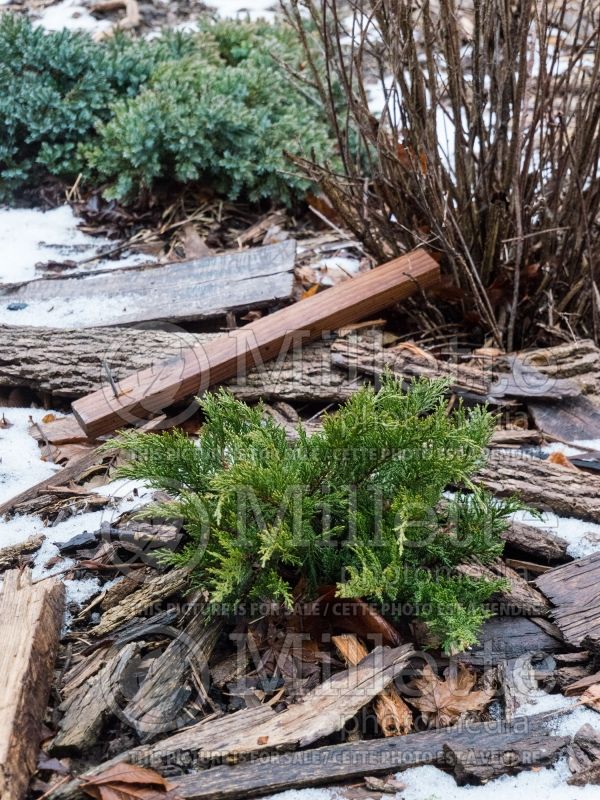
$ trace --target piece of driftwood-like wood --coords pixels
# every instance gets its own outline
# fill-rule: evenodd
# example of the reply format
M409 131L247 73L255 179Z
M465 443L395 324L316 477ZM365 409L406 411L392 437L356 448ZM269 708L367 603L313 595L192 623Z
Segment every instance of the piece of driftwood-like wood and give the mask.
M482 749L480 741L469 745L459 743L448 743L444 745L446 764L452 768L458 785L473 784L483 784L502 775L518 773L524 769L539 768L551 765L562 753L570 742L570 736L551 736L543 732L518 740L511 733L499 735L492 743L490 750Z
M54 397L73 399L109 386L108 373L116 383L132 373L181 356L182 351L214 340L220 334L192 333L163 326L144 326L140 328L101 327L82 330L4 326L0 325L0 387L25 388ZM269 362L226 384L236 397L251 403L257 400L338 403L347 399L365 379L351 382L346 371L331 364L330 342L318 341L296 349L273 362Z
M189 584L189 571L184 568L157 574L148 580L135 591L130 594L115 606L105 611L99 623L89 631L92 636L99 637L106 635L145 611L155 603L181 591Z
M584 439L595 439L600 438L600 408L587 397L581 396L580 397L565 399L558 403L552 402L527 401L527 407L537 429L550 437L569 442Z
M536 579L535 584L549 599L554 607L551 613L552 617L568 643L575 646L580 646L586 637L600 637L600 553L594 553L586 557L555 568Z
M577 472L556 464L524 454L511 454L495 448L490 454L486 465L475 475L475 480L500 496L518 495L524 502L542 510L550 510L560 515L596 522L600 522L600 476L583 472Z
M176 794L183 800L234 800L276 793L289 789L299 789L338 783L360 778L365 775L383 775L422 765L432 764L457 770L457 759L448 753L448 747L461 755L461 763L472 761L498 761L504 752L523 754L518 758L508 758L503 773L513 773L547 764L562 751L570 739L552 736L546 729L552 718L548 713L529 717L518 717L509 724L496 721L472 723L468 725L395 737L356 741L274 756L266 763L261 760L233 765L225 764L174 779ZM51 800L64 800L59 788Z
M506 543L506 552L513 554L525 555L531 560L545 564L565 563L573 559L567 554L568 542L551 531L539 528L535 526L522 523L513 520L502 535L502 537Z
M584 394L600 395L600 350L592 340L578 340L580 341L567 343L552 347L520 352L520 359L550 378L571 379L578 383ZM499 368L506 372L506 366L501 355L497 360L499 364Z
M503 615L545 616L549 609L549 604L546 598L515 571L498 558L486 565L474 562L462 564L456 567L456 572L460 575L477 579L494 580L500 578L507 582L507 588L490 598L489 604L494 612Z
M532 652L542 652L551 653L561 648L564 644L558 630L553 634L551 624L547 629L540 626L538 618L495 616L484 622L478 637L478 641L470 650L458 655L458 660L477 666L491 667L499 665L501 662L519 658Z
M347 720L368 703L398 676L408 664L415 651L410 644L394 648L378 647L357 665L334 675L307 694L304 698L279 714L272 707L263 705L226 715L217 719L207 719L153 744L139 746L123 753L85 773L84 777L95 775L118 763L127 762L158 769L170 763L200 767L220 762L234 762L241 758L281 750L291 750L308 746L319 739L341 729ZM55 791L50 797L66 799L77 795L78 780ZM406 737L390 737L386 742Z
M0 549L0 570L4 570L11 567L17 566L23 558L37 552L44 542L45 536L41 534L29 537L25 540L16 544L7 546Z
M0 305L5 306L14 303L27 303L29 315L32 308L39 307L40 326L44 323L44 311L53 305L60 307L73 303L86 308L86 314L79 317L75 327L133 324L154 320L201 320L224 316L228 311L260 307L291 298L294 284L295 240L288 240L278 244L221 255L162 265L150 265L91 273L82 276L45 278L25 283L0 286ZM12 312L18 325L18 312Z
M20 800L24 795L30 779L37 767L37 759L43 721L53 676L53 668L58 646L64 603L64 587L61 581L53 578L32 585L30 570L13 570L4 573L0 596L0 727L0 797L4 800Z
M192 692L191 680L202 681L206 673L206 666L223 627L220 621L207 622L203 610L199 609L178 636L171 641L162 654L155 659L137 692L124 709L124 713L130 725L134 726L138 735L143 742L182 726L180 720L176 727L176 722ZM208 688L203 684L204 692ZM190 716L190 723L194 720Z
M120 684L129 663L139 652L140 644L131 642L116 651L98 671L71 693L59 708L62 713L58 732L52 743L51 749L53 753L59 754L88 752L97 742L102 732L103 725L123 700Z
M317 338L322 334L363 318L438 282L439 266L424 250L416 250L375 269L226 334L201 347L189 348L173 361L131 375L116 385L116 394L101 390L75 401L72 409L88 436L93 437L108 433L125 424L138 424L141 419L157 414L177 402L198 394L215 384L244 373L250 366L276 358L292 346Z

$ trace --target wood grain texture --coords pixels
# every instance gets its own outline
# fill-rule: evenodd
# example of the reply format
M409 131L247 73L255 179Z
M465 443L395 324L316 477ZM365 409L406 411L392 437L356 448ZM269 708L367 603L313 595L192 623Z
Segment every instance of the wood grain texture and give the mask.
M290 299L294 287L295 241L290 240L274 245L188 261L90 273L83 276L48 278L0 287L0 305L5 306L11 303L26 303L40 308L40 325L44 325L44 311L53 305L64 306L73 303L86 308L85 320L75 322L77 327L132 324L153 320L200 320L224 316L227 311L259 307ZM18 324L18 312L9 312Z
M272 707L263 705L200 722L152 745L142 745L123 753L86 773L86 777L97 774L117 763L127 762L158 769L170 763L184 763L189 766L203 766L222 761L230 762L256 754L306 747L321 738L341 729L346 721L378 694L406 667L414 653L412 645L403 645L397 648L378 647L357 665L336 674L310 692L300 701L279 714ZM51 796L54 800L77 797L78 781L59 788ZM388 741L403 737L391 737Z
M116 383L132 373L180 356L183 350L210 342L221 334L191 333L155 324L138 328L101 327L82 330L68 329L0 326L0 388L25 388L55 397L75 399L108 386L106 366ZM317 341L257 369L250 369L246 375L227 382L227 386L237 398L251 403L259 400L334 403L344 402L364 380L351 381L346 370L331 365L331 348L329 342Z
M251 366L275 358L289 348L316 338L326 331L330 331L377 313L382 309L438 282L439 266L425 251L417 250L373 270L233 331L201 347L191 348L172 361L131 375L118 384L116 394L102 390L73 402L73 411L88 436L93 437L108 433L127 424L136 424L154 414L158 414L178 401L200 394L211 386L243 373Z
M474 480L500 496L517 495L523 502L543 511L550 510L560 515L579 518L587 521L600 522L600 476L580 471L573 471L554 463L524 454L512 454L495 449L490 454L486 466L477 473Z
M51 579L32 585L30 571L13 570L4 573L0 599L0 695L0 797L4 800L20 800L24 795L31 777L35 771L43 721L49 694L60 633L64 603L64 586L60 580Z
M556 568L537 578L535 582L537 586L550 600L555 607L552 612L552 617L569 644L579 647L587 636L594 638L600 637L600 552Z

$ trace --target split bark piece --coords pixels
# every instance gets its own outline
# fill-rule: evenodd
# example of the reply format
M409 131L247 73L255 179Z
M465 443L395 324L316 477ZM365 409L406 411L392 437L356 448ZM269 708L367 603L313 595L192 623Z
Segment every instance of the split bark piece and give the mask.
M346 721L384 689L407 665L414 653L412 645L405 645L392 649L378 646L359 664L333 676L282 713L276 713L271 706L260 706L198 723L152 745L143 745L126 752L86 773L84 778L98 774L117 763L128 762L157 769L175 759L189 766L207 765L218 760L233 762L242 757L265 752L306 747L321 738L341 729ZM78 780L56 790L52 795L53 800L71 798L77 795Z
M113 380L117 382L134 372L172 358L176 358L187 348L207 343L217 338L220 334L194 333L154 325L137 328L104 327L81 330L0 326L0 387L25 388L55 397L74 399L108 386L107 367ZM248 402L281 400L305 402L340 403L347 399L363 381L351 382L345 370L331 365L330 342L313 342L298 350L226 384L236 397Z
M442 361L416 347L399 346L383 348L380 340L356 339L345 339L334 342L332 346L332 363L347 370L352 378L362 373L374 377L380 377L386 369L406 379L417 377L434 378L450 378L452 390L464 397L471 397L480 401L487 396L491 383L482 370L462 365Z
M103 615L100 623L90 630L90 634L96 637L104 636L145 611L153 604L183 590L188 585L189 573L187 569L183 568L159 574L151 578L139 588L126 597L115 606L106 611Z
M79 425L73 415L68 415L63 418L59 418L47 423L42 422L33 424L30 428L30 432L36 441L57 446L68 444L80 444L89 442L88 438Z
M552 626L547 630L541 627L539 618L514 617L492 617L484 622L479 634L478 643L470 650L458 656L459 660L477 666L491 667L496 666L504 661L519 658L531 652L541 652L552 653L563 646L563 641L557 628L555 636L552 632Z
M486 566L478 563L468 563L457 566L456 571L459 575L475 578L492 580L500 578L508 582L508 589L496 594L490 601L490 605L497 613L504 615L545 616L549 609L549 604L545 597L525 580L514 570L507 566L499 557Z
M517 763L505 765L504 772L511 773L549 763L553 753L555 758L568 741L567 737L550 737L546 728L553 715L541 714L536 716L516 718L511 725L494 721L477 723L436 731L429 731L384 739L363 740L270 757L267 769L261 760L231 766L226 764L176 778L176 793L183 800L234 800L281 792L287 789L299 789L349 781L367 775L383 775L426 764L448 765L448 745L457 753L472 753L476 759L499 758L506 751L524 754ZM66 800L74 795L71 784L67 793L59 788L52 796L52 800ZM523 756L530 753L529 761Z
M394 684L390 684L374 699L374 709L380 728L386 737L406 734L412 729L413 719L412 712L400 695ZM367 650L354 634L345 634L332 637L332 642L345 660L350 665L356 665L367 656Z
M532 653L527 653L520 657L503 661L498 666L498 679L503 695L506 720L510 722L516 717L519 708L529 702L532 693L538 686L534 673L534 669L532 665Z
M564 563L573 559L567 554L568 542L552 532L534 526L512 521L502 537L506 543L506 550L511 553L524 554L533 560L548 564Z
M0 549L0 570L4 570L11 567L17 566L22 558L37 552L43 543L45 535L35 535L17 544L8 546Z
M600 672L596 672L582 677L568 686L564 693L568 696L574 696L580 694L592 686L600 683Z
M24 795L31 776L35 773L43 720L49 695L60 632L64 602L64 587L61 581L52 578L32 585L30 570L23 571L15 570L4 573L0 597L0 673L2 677L0 684L0 795L3 800L20 800Z
M136 373L118 383L116 397L102 390L73 402L73 412L89 437L93 437L108 433L124 425L162 412L165 408L245 371L248 367L276 357L290 347L318 337L323 333L368 316L437 282L439 278L439 267L427 253L419 249L378 268L249 324L209 343L205 347L185 350L176 361Z
M536 735L529 735L524 742L517 740L510 734L502 734L496 737L490 750L483 750L479 742L469 746L449 744L444 745L447 764L452 767L457 783L463 785L472 783L483 784L504 774L513 774L532 767L540 768L552 764L565 749L570 741L570 737L550 736L546 733L540 733Z
M589 784L600 784L600 735L589 724L585 724L575 734L573 742L568 748L568 762L573 774L567 782L571 785L583 786Z
M550 378L571 379L579 384L584 394L600 394L600 351L592 340L578 340L580 341L563 344L553 347L521 352L518 356L527 363Z
M600 585L600 552L586 557L556 568L537 578L535 582L537 586L550 600L555 607L552 611L552 617L564 636L566 642L579 648L586 637L600 637L600 593L598 589Z
M197 611L179 636L171 641L166 649L153 663L140 688L124 709L124 713L129 723L134 726L142 741L151 739L160 734L173 730L177 715L181 713L191 692L188 683L192 677L201 682L206 673L208 661L223 627L221 622L206 623L202 611Z
M475 481L483 485L500 496L517 495L526 503L542 510L550 510L560 515L578 518L600 523L600 476L580 472L574 472L556 464L522 454L510 454L496 449L491 452L486 465L475 477Z
M87 681L81 684L78 689L69 694L68 699L59 707L63 714L60 723L60 729L52 744L52 752L56 754L87 751L97 743L103 727L109 716L123 703L123 693L120 685L124 674L130 662L140 651L140 643L129 643L109 656L103 667Z
M536 427L545 434L563 441L572 442L583 439L595 439L600 438L600 408L588 398L583 396L564 400L559 403L554 403L527 402L528 410Z
M224 316L228 311L261 307L291 298L294 282L295 242L291 240L279 244L195 260L96 272L81 276L34 280L28 283L8 285L0 288L0 304L27 303L29 314L33 308L40 308L39 322L53 319L45 313L48 307L64 308L70 304L85 305L86 312L80 327L133 324L153 320L201 320Z

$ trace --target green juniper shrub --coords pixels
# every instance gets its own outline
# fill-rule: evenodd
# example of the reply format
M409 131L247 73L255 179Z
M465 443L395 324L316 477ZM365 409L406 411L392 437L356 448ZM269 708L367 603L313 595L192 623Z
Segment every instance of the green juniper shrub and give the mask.
M448 387L444 381L415 381L407 392L389 375L378 390L363 387L340 410L324 417L322 430L309 437L301 427L293 444L282 427L264 416L262 406L249 407L223 390L200 399L205 421L198 442L177 431L157 435L125 430L115 442L131 455L119 473L167 491L174 498L147 511L182 519L189 538L182 550L163 555L170 564L193 565L193 580L208 592L213 603L242 604L253 600L292 604L293 588L301 578L308 596L316 597L320 586L336 583L339 596L410 604L450 652L472 644L487 613L483 604L503 583L457 576L451 568L474 556L484 563L500 555L507 515L520 507L515 500L499 501L471 484L470 476L484 461L494 419L483 407L447 413L444 397ZM448 485L459 489L450 500L443 495Z
M47 33L14 14L0 16L0 180L0 199L48 174L72 181L81 173L88 186L104 185L108 196L129 201L152 189L157 180L198 181L233 200L242 195L251 201L266 197L286 203L303 194L310 182L291 172L283 150L329 158L332 152L328 129L318 105L308 93L293 87L277 61L286 59L296 68L302 55L291 31L286 26L234 21L203 24L199 33L168 33L149 41L121 35L103 42L94 42L88 35L66 31Z

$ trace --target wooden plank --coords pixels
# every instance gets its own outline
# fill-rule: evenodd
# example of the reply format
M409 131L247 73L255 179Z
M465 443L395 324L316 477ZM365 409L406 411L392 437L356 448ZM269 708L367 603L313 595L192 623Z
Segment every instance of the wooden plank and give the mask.
M60 580L51 579L35 584L31 584L31 571L12 570L4 573L0 599L0 673L2 677L0 684L0 797L4 800L18 800L24 796L30 779L36 768L43 721L49 694L60 632L64 602L64 587Z
M198 394L215 384L242 373L251 365L275 358L289 348L318 337L325 331L330 331L378 312L382 309L438 282L439 266L424 250L416 250L380 267L258 320L200 347L188 349L175 360L130 376L118 384L116 395L100 390L73 403L73 411L88 436L94 437L109 433L126 424L138 424L140 420L159 413L172 404Z
M552 612L552 617L568 643L578 648L587 637L596 638L600 636L600 553L594 553L586 557L556 568L538 577L534 583L550 600L555 607Z
M68 318L69 309L74 311L74 327L131 324L154 320L201 320L224 316L226 311L260 307L291 298L294 283L295 241L288 240L274 245L188 261L90 273L83 276L48 278L0 287L0 320L6 323L20 324L19 314L31 325L52 325L53 315L47 311L53 307L61 319ZM6 311L6 305L23 302L28 306L22 311Z

